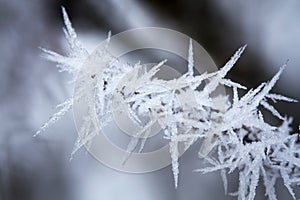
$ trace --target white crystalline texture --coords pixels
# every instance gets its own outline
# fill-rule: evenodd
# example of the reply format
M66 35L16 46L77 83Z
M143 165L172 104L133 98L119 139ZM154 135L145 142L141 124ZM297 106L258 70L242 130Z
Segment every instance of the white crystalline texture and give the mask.
M78 39L64 8L62 8L65 25L64 31L70 50L69 56L64 56L52 51L42 49L45 58L56 63L60 70L73 74L74 78L81 75L81 80L76 91L76 99L71 98L56 107L60 109L43 125L36 135L61 118L73 105L74 101L84 100L88 108L87 113L79 130L79 135L74 147L72 155L84 145L88 145L101 130L112 121L112 101L116 90L125 106L121 107L140 129L131 140L127 148L128 153L123 160L124 166L131 154L139 146L138 152L142 151L151 126L158 121L164 132L164 139L168 139L175 188L178 186L179 168L179 144L183 144L185 149L189 148L199 138L203 140L199 155L211 165L197 171L204 173L220 171L226 194L228 185L226 174L237 170L239 174L239 188L235 195L240 199L254 200L259 179L262 178L265 186L266 194L269 199L276 200L275 184L277 179L282 178L285 185L293 198L296 199L292 187L300 183L300 152L299 137L297 133L293 133L290 127L292 120L280 114L270 103L280 101L297 102L291 98L270 92L285 68L286 63L269 82L263 83L254 89L250 89L244 96L239 96L238 90L247 88L225 77L240 57L246 46L241 47L224 66L218 71L195 76L193 72L194 63L192 39L189 44L187 73L176 79L167 81L155 78L156 74L167 61L165 59L148 70L140 62L133 66L127 64L117 65L115 59L106 51L109 44L110 33L105 47L97 53L98 57L88 60L91 65L99 61L101 65L95 68L87 67L79 73L89 54L82 46ZM263 114L259 109L260 105L282 121L282 125L278 127L272 126L265 122ZM213 93L220 84L233 89L233 100L223 96L211 97ZM196 89L205 82L203 89ZM222 106L214 102L223 102ZM214 150L217 153L209 153ZM120 88L119 82L123 83Z
M72 107L73 103L73 99L69 99L67 100L61 104L56 107L61 109L56 113L52 115L49 119L34 135L34 137L35 137L41 133L41 132L45 131L48 127L56 122L68 112Z
M89 54L82 46L80 42L77 40L77 36L75 31L72 26L70 21L64 8L62 7L63 16L65 25L64 31L66 39L70 48L71 52L69 56L64 56L52 51L41 48L43 52L43 57L53 62L57 63L57 67L62 71L66 71L74 75L74 79L79 71L81 66ZM67 111L71 109L73 104L73 100L71 97L59 106L60 110L56 113L50 117L49 121L44 124L41 128L34 136L36 136L48 128L48 126L53 124L63 116L65 115Z
M213 166L198 170L204 173L225 169L231 172L238 169L240 177L238 195L240 199L254 199L255 195L255 190L261 175L264 180L266 190L266 194L269 199L276 199L275 189L274 185L277 178L282 177L285 185L294 199L296 198L292 189L292 186L299 182L300 172L300 162L299 160L300 146L295 143L299 135L292 133L289 127L291 120L281 116L277 110L266 101L268 97L273 100L284 100L290 102L296 101L280 95L269 94L270 91L277 81L285 66L285 64L274 77L269 82L261 84L258 88L251 90L238 100L237 98L231 107L224 113L223 122L217 125L219 143L218 145L222 147L222 151L218 151L217 163L211 163ZM276 117L284 121L281 127L273 127L263 121L262 113L257 109L260 104L271 112ZM213 128L212 133L217 131Z

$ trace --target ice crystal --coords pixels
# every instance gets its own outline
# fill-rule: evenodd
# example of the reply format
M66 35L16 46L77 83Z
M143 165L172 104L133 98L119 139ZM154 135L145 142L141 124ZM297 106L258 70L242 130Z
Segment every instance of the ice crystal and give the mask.
M77 93L71 98L57 106L58 111L43 125L36 135L61 118L73 105L75 101L83 100L89 109L79 130L78 138L74 146L72 156L81 147L89 144L100 131L112 121L113 107L125 111L131 120L139 129L132 138L127 148L128 155L122 160L125 165L131 154L140 145L138 152L142 151L151 126L157 122L164 130L164 139L168 140L175 187L178 187L180 143L187 149L199 138L203 139L202 145L199 152L199 156L207 161L211 166L196 170L205 173L216 171L220 171L226 194L228 185L226 174L237 170L239 174L239 187L236 193L239 199L254 199L260 176L263 179L268 199L277 199L274 186L278 178L282 178L286 187L295 200L293 186L300 184L300 153L299 136L290 129L292 119L280 114L270 103L280 101L297 102L293 99L277 94L270 93L285 68L284 64L270 81L263 83L254 89L250 89L246 94L240 97L238 93L239 89L247 88L225 77L235 64L247 46L241 47L221 69L215 72L195 75L193 71L194 65L192 39L189 44L187 72L180 77L172 80L164 80L156 78L156 74L168 60L164 60L149 69L144 65L140 63L133 65L119 63L107 50L109 43L110 33L105 47L97 52L101 62L101 66L93 67L94 59L88 59L89 53L82 46L78 39L64 8L62 9L65 25L64 32L71 52L67 57L48 50L42 49L46 58L51 61L56 62L59 69L73 74L74 80L80 76ZM265 120L260 107L264 108L282 121L282 125L278 127L268 124ZM232 98L212 95L220 85L232 88L233 93ZM113 99L117 97L116 105L112 105ZM98 127L98 120L102 121ZM83 66L85 62L89 64Z
M298 139L298 134L289 135L292 133L289 126L292 120L281 116L277 110L267 102L267 98L292 102L296 101L280 95L270 94L270 91L278 79L284 68L285 64L274 77L268 82L262 84L255 89L252 89L238 100L238 99L229 107L223 115L221 121L211 132L220 133L216 135L218 141L217 148L217 156L212 159L207 159L212 166L197 171L204 173L220 170L223 174L225 169L230 173L235 170L239 170L239 186L238 195L239 199L254 199L255 195L255 190L261 175L263 177L266 189L266 195L271 199L276 199L274 184L277 178L282 177L285 185L295 200L295 197L291 187L296 183L291 180L299 180L300 175L299 173L300 167L299 158L298 160L300 147L296 143ZM257 108L261 105L271 112L275 116L284 121L280 127L274 127L266 123L263 118L262 112ZM225 190L227 190L225 179Z
M83 63L87 58L89 54L87 50L83 48L82 44L78 41L76 33L72 26L64 7L62 7L62 10L65 26L63 30L70 49L70 53L68 56L64 56L50 50L42 48L41 49L43 52L43 57L50 61L57 63L57 66L61 72L64 71L68 72L72 74L74 79L75 79ZM56 107L60 110L49 118L49 119L34 136L36 136L43 131L47 129L47 127L53 124L63 116L72 108L73 102L73 98L70 98Z

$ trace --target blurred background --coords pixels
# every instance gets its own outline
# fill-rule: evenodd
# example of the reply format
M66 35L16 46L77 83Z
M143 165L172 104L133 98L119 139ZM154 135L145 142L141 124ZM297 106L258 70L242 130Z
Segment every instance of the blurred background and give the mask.
M190 36L201 44L208 52L219 67L225 64L238 47L248 43L246 51L228 76L249 88L256 87L259 83L270 79L289 58L288 66L275 87L274 91L300 100L300 92L299 88L300 58L298 54L300 47L300 1L288 0L284 1L258 0L249 1L183 0L148 1L144 0L80 0L76 1L0 0L0 161L0 200L53 200L70 200L123 199L127 200L148 199L162 200L166 199L185 200L236 199L225 194L219 173L203 175L191 171L204 165L201 160L196 159L198 147L193 145L180 159L180 168L179 189L174 189L171 167L147 174L129 174L118 172L104 166L82 150L77 155L73 161L69 163L69 158L76 135L71 111L66 117L37 138L31 137L54 111L54 106L72 95L72 85L68 84L69 76L58 72L54 64L41 59L39 47L44 47L62 53L66 53L64 37L62 30L63 23L60 6L65 6L81 41L90 52L100 42L105 39L109 29L114 34L135 27L156 26L174 29ZM275 106L283 114L295 117L293 126L296 133L300 118L299 103L279 103ZM291 199L282 182L278 181L278 199ZM236 192L238 179L234 173L229 180L229 192ZM263 186L260 181L256 199L265 199ZM279 124L276 120L270 119L271 124ZM299 186L295 191L300 198Z

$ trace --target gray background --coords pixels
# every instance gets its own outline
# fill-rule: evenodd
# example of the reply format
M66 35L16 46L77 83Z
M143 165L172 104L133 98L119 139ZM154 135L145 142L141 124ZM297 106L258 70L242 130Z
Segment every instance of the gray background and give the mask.
M58 73L53 64L42 59L38 47L42 46L62 53L66 52L62 29L61 5L65 6L78 33L79 37L90 51L105 38L109 29L114 34L131 28L147 26L160 26L180 31L194 38L208 51L218 66L222 66L227 61L237 48L247 43L247 50L236 66L230 73L229 77L240 82L249 88L257 86L261 82L270 79L287 59L291 59L274 91L300 100L299 84L300 60L298 54L300 47L300 1L266 1L262 2L257 0L245 2L236 0L232 1L199 1L185 0L161 1L113 0L45 1L0 0L0 160L0 200L40 200L55 199L59 200L134 199L181 199L195 200L206 199L233 199L229 196L225 196L219 174L200 175L191 171L204 165L201 160L196 159L198 146L194 145L180 160L180 168L179 189L174 189L171 168L168 167L159 171L141 175L135 175L117 172L100 164L81 150L72 162L68 161L76 135L71 113L38 138L32 138L33 134L54 111L53 107L72 94L72 85L68 83L69 75ZM294 129L300 121L299 104L278 103L277 107L281 112L294 117ZM286 189L282 189L282 182L278 183L278 199L292 199L287 194ZM230 180L230 191L235 192L237 185L237 178L234 174ZM257 191L257 199L264 199L264 189L261 184ZM279 121L266 118L274 125ZM297 187L298 198L300 192Z

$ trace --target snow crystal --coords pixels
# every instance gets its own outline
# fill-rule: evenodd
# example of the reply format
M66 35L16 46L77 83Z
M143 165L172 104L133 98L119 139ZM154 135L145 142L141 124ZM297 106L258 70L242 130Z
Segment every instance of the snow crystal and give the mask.
M52 116L35 135L36 136L58 120L72 107L74 101L83 100L88 106L88 111L79 130L79 135L74 147L71 157L83 146L89 144L93 139L112 119L112 101L116 89L123 107L132 121L141 129L132 138L127 147L127 154L122 163L125 165L131 154L140 145L138 152L142 152L144 146L146 142L146 137L140 138L140 136L148 136L150 127L157 121L164 131L163 139L168 140L175 188L178 186L179 168L179 144L183 143L186 149L199 139L203 139L202 145L199 152L199 156L207 160L210 166L195 171L205 173L220 171L226 195L228 184L226 174L237 170L239 174L239 187L237 193L228 193L237 195L239 199L254 200L259 179L262 178L266 189L266 194L269 199L278 199L274 188L277 178L282 178L286 187L295 200L293 186L300 184L300 153L299 136L290 129L291 119L280 114L269 101L276 103L278 101L297 102L291 98L270 93L287 64L283 65L270 81L260 84L256 89L250 89L244 96L239 96L238 90L247 88L225 77L235 64L247 46L241 47L219 71L194 75L193 71L194 65L192 40L189 40L187 73L178 78L168 81L155 78L155 75L168 60L164 60L147 70L145 66L139 63L132 66L128 64L116 65L116 61L107 50L111 34L110 31L105 47L99 51L97 59L103 64L99 68L88 67L84 68L84 73L79 73L83 64L87 59L89 54L80 43L64 8L62 9L65 26L64 31L70 50L69 56L64 56L50 50L42 49L44 57L56 63L60 71L66 71L73 74L74 81L80 75L82 82L77 83L76 99L70 98L58 106L59 111ZM272 126L265 122L263 114L259 109L260 105L282 121L282 125L278 127ZM216 88L221 85L232 88L233 98L212 95ZM117 87L121 80L125 83L122 87ZM214 103L217 101L225 102L221 106ZM197 89L204 83L203 89ZM102 121L98 126L98 119ZM209 152L218 151L214 154Z

